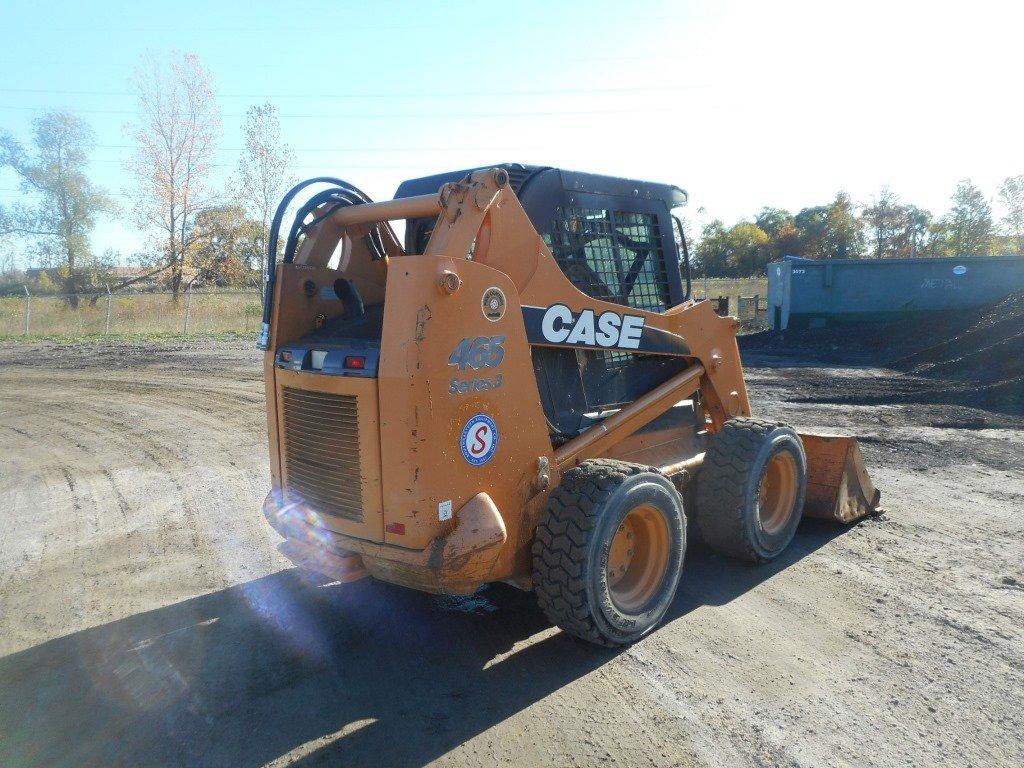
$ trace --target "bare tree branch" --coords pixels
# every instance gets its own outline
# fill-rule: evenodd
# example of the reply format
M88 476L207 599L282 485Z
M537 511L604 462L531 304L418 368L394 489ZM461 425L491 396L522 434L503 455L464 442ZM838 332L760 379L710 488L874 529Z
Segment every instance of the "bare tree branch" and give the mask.
M164 241L163 258L170 272L171 289L176 294L181 290L186 269L191 265L196 217L215 196L209 184L216 146L220 133L220 116L209 75L194 54L174 54L165 61L154 58L147 60L137 72L135 82L139 97L141 117L129 130L139 147L127 168L136 179L136 216L140 225L159 230Z
M257 251L257 266L262 276L266 269L266 246L272 219L278 201L292 184L288 170L294 159L294 153L281 137L280 124L273 106L267 103L248 110L243 128L244 136L244 150L239 162L239 199L256 221L260 222L260 235Z

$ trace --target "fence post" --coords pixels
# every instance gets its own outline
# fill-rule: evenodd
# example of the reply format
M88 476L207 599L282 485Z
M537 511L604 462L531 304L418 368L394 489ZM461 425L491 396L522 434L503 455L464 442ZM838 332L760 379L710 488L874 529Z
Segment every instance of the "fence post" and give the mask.
M24 335L28 337L30 330L31 300L31 296L27 287L28 286L23 286L26 298L25 301L24 324Z
M187 335L190 316L191 299L192 297L191 285L190 284L186 290L186 305L184 323L183 335Z
M104 334L109 336L110 330L111 308L112 296L109 285L106 286L108 295L107 297L105 317L105 329Z

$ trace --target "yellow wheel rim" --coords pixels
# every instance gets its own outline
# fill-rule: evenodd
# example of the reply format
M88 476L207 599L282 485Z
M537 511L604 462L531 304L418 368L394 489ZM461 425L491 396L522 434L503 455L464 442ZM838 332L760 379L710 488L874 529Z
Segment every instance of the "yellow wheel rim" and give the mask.
M667 573L671 543L668 524L663 512L652 505L642 505L630 511L620 525L614 536L609 553L607 572L610 596L618 609L626 613L639 613L660 590Z
M769 535L784 529L794 514L798 483L797 465L793 456L786 450L774 455L765 467L760 483L758 495L758 517L763 531Z

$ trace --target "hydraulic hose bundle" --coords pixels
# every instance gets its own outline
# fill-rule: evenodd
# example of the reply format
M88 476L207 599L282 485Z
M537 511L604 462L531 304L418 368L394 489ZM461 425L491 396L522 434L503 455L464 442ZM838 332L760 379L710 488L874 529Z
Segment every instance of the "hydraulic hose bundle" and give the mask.
M288 191L277 208L271 224L267 247L267 264L262 327L258 342L258 348L266 349L269 343L270 324L273 310L273 298L276 279L277 255L279 232L286 210L295 196L305 188L314 184L329 184L333 186L314 195L299 208L289 230L283 254L283 263L291 263L294 258L299 236L331 215L341 207L373 202L366 194L353 185L334 177L316 177L300 182ZM379 231L375 227L368 237L368 244L375 258L383 258L385 254ZM319 208L327 205L326 211L307 223L305 219Z

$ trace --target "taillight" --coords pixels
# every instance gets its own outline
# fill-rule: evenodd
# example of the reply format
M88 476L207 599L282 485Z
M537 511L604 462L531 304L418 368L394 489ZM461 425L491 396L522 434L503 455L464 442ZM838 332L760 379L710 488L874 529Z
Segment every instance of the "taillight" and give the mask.
M344 360L344 367L347 369L359 369L357 370L365 369L365 364L366 358L363 356L347 356Z

